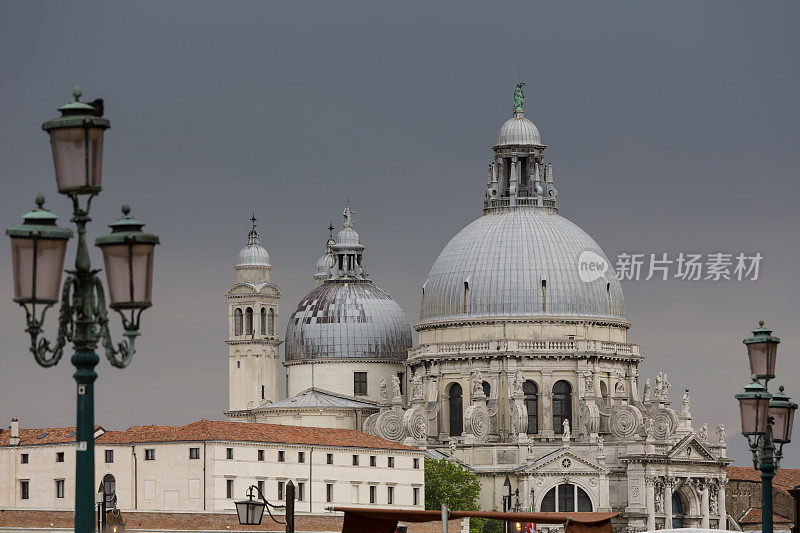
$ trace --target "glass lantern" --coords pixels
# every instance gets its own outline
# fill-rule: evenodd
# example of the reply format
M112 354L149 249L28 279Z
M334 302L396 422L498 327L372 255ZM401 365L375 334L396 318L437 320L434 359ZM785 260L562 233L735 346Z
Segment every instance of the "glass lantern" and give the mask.
M762 435L766 433L768 424L769 408L769 404L772 396L762 384L758 382L754 374L752 382L744 387L744 392L736 394L735 398L739 401L742 427L742 434L746 436L751 435Z
M118 310L144 309L152 305L153 260L155 245L159 243L159 237L140 231L144 224L135 220L129 215L130 209L126 203L122 208L123 216L110 225L111 233L97 238L94 244L101 248L103 254L109 292L110 308Z
M251 489L248 500L238 501L235 502L239 523L243 525L260 525L263 515L265 507L265 503L254 499L253 494Z
M76 87L73 91L74 100L59 108L62 116L44 123L42 127L50 136L57 182L60 193L69 195L80 194L95 194L101 190L103 145L104 131L110 127L110 122L103 117L102 100L98 100L93 104L80 102L81 90Z
M6 229L6 234L11 237L14 287L14 301L23 304L55 304L59 298L59 291L67 243L74 233L69 229L56 226L57 216L43 207L45 199L41 194L36 197L37 207L23 216L23 225Z
M791 434L792 430L794 413L798 406L797 403L792 402L789 396L784 393L784 387L780 385L778 393L774 395L772 399L769 403L769 416L773 418L773 439L775 443L783 444L791 442Z
M773 379L775 370L777 347L780 342L780 339L771 335L772 331L764 327L764 321L759 321L759 327L753 331L753 336L743 341L747 348L751 371L751 374L755 374L758 379Z

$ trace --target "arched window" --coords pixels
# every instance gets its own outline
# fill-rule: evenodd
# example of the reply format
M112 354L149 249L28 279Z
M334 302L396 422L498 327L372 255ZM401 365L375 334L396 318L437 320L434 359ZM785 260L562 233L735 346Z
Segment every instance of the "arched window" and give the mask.
M593 508L590 497L583 489L573 484L566 483L550 489L546 494L542 501L540 508L540 512L592 512Z
M603 399L607 401L608 399L608 389L607 385L604 380L603 382L601 379L600 384L600 392Z
M267 335L267 312L266 308L262 307L260 311L260 331L261 335Z
M553 427L555 434L563 434L563 421L568 420L572 429L572 409L571 386L567 381L561 380L553 385L552 405Z
M268 329L268 335L270 336L274 336L275 332L275 312L273 308L269 308Z
M236 308L234 312L234 336L241 336L243 333L243 314L241 308Z
M671 527L674 529L682 528L684 527L683 520L685 515L682 501L678 493L673 492L672 497L672 514L673 518Z
M462 389L461 385L457 383L453 383L450 387L449 394L449 432L450 436L460 436L463 431L463 414L462 410L463 406L462 397Z
M253 310L251 307L247 307L245 313L245 335L253 335Z
M115 495L115 480L114 475L108 474L103 477L102 486L103 492L106 509L110 510L113 506Z
M491 386L487 381L483 381L482 384L482 389L486 397L489 398L490 396L491 390Z
M538 433L538 386L532 381L526 381L523 383L524 403L528 413L527 434L534 434Z

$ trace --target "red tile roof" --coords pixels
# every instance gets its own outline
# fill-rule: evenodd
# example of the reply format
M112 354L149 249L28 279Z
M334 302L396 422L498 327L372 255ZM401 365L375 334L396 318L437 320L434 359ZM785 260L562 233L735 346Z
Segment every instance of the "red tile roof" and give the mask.
M741 524L760 524L762 521L762 509L751 508L737 521ZM776 524L793 524L792 520L782 515L773 512L773 522Z
M75 442L76 427L62 427L59 428L24 429L20 427L19 434L20 440L19 445L27 446L61 444ZM0 431L0 446L10 446L11 430L7 428ZM96 426L96 431L103 431L102 427Z
M201 420L181 427L165 426L135 426L123 431L108 431L97 439L97 444L125 444L150 442L240 441L253 442L317 445L369 448L393 450L420 450L357 431L341 429L224 421Z
M781 468L773 479L773 487L778 491L786 492L790 489L800 485L800 469ZM752 468L742 467L728 466L726 472L727 478L736 481L749 481L761 483L761 472Z

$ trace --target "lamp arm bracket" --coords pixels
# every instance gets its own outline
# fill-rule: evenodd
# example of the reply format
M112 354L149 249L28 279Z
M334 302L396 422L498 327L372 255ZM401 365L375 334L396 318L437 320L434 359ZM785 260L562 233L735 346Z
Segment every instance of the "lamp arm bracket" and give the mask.
M37 318L35 304L29 308L27 304L22 304L26 314L26 331L30 334L31 340L30 350L39 365L45 367L55 366L63 356L64 348L67 342L72 340L74 328L74 324L72 320L73 309L71 303L71 289L75 281L74 276L68 275L63 284L57 337L54 346L42 336L45 314L53 304L46 304Z
M99 328L98 333L107 358L111 365L117 368L124 368L129 365L135 352L134 342L139 333L139 315L135 321L130 321L120 312L125 331L123 335L126 339L114 346L108 325L109 320L106 308L104 289L99 278L94 277L95 305L93 312Z
M251 498L253 489L257 492L259 496L265 504L265 507L271 519L275 522L279 524L285 524L285 521L281 521L275 518L275 517L271 512L270 507L277 509L284 509L287 507L284 505L276 505L269 502L264 496L260 489L255 485L251 485L249 489Z

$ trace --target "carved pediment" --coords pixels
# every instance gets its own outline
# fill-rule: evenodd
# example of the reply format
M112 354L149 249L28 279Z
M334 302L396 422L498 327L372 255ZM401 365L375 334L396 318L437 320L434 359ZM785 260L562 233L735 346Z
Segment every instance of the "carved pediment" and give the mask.
M541 475L598 475L608 473L608 469L594 461L575 452L568 448L562 448L544 456L538 459L531 464L519 469L527 473Z
M711 452L706 443L704 443L693 434L690 434L685 437L667 452L668 458L676 460L707 461L712 461L716 462L719 459Z

